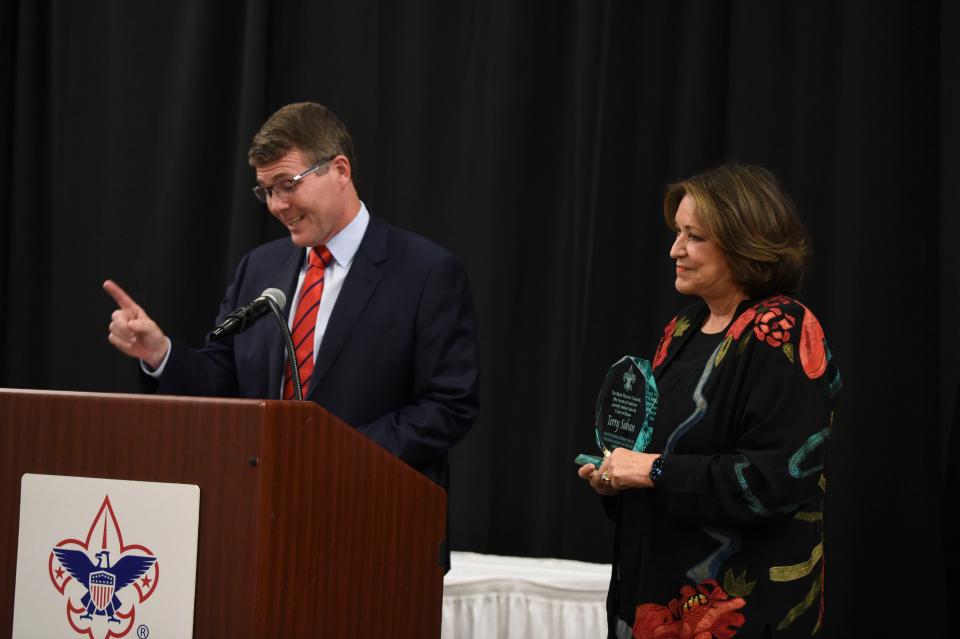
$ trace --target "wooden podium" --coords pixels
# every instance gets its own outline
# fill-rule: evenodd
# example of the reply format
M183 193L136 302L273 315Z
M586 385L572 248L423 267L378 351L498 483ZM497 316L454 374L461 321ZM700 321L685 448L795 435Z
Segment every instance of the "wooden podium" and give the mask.
M21 475L30 473L195 484L201 489L194 637L439 637L443 575L439 557L445 534L446 492L314 403L29 391L0 389L0 565L7 567L0 576L0 637L10 637L14 597Z

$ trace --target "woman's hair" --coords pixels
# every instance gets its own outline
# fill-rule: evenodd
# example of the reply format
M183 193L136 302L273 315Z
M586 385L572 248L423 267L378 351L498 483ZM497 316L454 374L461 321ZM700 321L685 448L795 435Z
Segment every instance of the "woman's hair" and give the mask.
M669 229L677 230L675 219L681 200L688 195L693 201L700 221L709 235L725 253L735 281L742 286L751 298L777 293L794 294L799 290L810 251L809 237L798 217L793 203L773 174L758 166L725 164L668 186L664 200L664 216Z

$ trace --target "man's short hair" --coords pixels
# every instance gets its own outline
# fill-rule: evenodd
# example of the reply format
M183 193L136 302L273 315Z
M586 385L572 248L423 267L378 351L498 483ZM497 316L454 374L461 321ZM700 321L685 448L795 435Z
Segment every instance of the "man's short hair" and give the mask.
M810 251L809 237L796 212L794 204L771 172L759 166L726 164L668 186L664 201L664 216L669 229L677 230L675 218L681 200L688 194L693 201L699 218L709 236L725 253L735 280L752 298L776 293L794 294L799 290Z
M356 186L358 182L353 141L345 125L325 106L312 102L298 102L284 106L270 116L253 138L248 154L248 161L251 167L258 167L277 161L295 147L303 152L307 161L313 164L335 155L344 155L350 163L352 180Z

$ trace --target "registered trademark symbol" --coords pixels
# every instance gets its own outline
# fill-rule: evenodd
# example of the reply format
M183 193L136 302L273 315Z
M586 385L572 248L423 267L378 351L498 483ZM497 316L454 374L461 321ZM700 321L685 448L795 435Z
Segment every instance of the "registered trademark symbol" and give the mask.
M139 639L147 639L150 633L149 629L146 625L140 624L137 628L136 634Z

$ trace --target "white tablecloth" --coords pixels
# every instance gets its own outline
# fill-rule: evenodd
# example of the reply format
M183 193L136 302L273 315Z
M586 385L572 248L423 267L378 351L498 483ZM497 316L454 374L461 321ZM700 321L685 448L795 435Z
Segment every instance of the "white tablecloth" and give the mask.
M596 564L567 560L510 557L454 552L451 559L452 568L444 580L442 639L527 639L531 638L570 639L601 638L606 636L605 598L610 576L610 565Z

